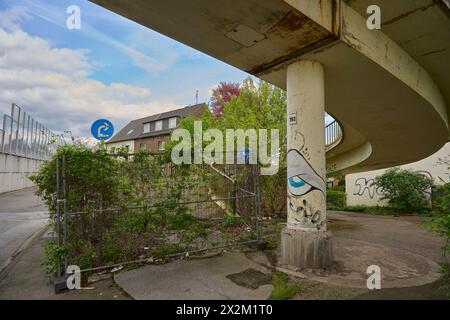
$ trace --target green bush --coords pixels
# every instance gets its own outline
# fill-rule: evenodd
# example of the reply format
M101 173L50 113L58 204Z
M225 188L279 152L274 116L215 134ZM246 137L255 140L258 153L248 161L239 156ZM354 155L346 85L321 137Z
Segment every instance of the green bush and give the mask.
M417 213L424 210L426 207L426 201L425 192L432 187L434 181L422 174L408 170L397 168L388 169L384 174L375 178L374 184L382 190L383 195L381 199L387 199L389 207L399 213Z
M189 181L185 178L183 169L178 170L176 175L168 177L163 174L160 159L143 151L133 157L120 153L115 156L109 155L103 146L92 150L77 144L59 147L55 155L41 166L38 172L30 179L37 184L37 193L49 207L52 227L56 227L57 170L59 157L60 179L64 177L66 206L67 212L83 212L68 219L67 245L61 249L55 242L49 242L45 249L46 258L44 265L49 274L55 271L65 255L69 254L70 262L86 268L115 263L119 261L134 259L142 254L141 248L150 245L163 245L165 235L175 231L179 232L183 245L187 247L194 238L204 236L208 233L200 220L186 213L190 210L181 203L183 199L183 190L187 190ZM165 201L158 200L163 194ZM64 175L60 167L64 164ZM153 207L146 207L147 203Z
M450 251L450 183L437 187L433 195L433 199L432 220L424 223L423 225L436 231L441 236L448 240L442 247L442 251L445 258ZM450 298L450 265L446 262L441 264L441 273L444 279L444 283L441 288L446 291L447 294Z
M450 183L445 184L440 186L437 186L434 193L433 194L433 212L438 213L444 214L445 213L450 213Z
M229 227L235 227L240 226L244 224L244 222L243 218L239 216L235 216L225 215L222 220L224 226Z
M342 210L346 205L346 193L342 191L332 189L328 189L326 194L327 208L333 210Z

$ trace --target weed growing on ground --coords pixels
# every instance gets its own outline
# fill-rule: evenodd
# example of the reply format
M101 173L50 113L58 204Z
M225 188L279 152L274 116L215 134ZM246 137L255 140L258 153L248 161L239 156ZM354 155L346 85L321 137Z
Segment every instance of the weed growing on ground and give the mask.
M291 299L302 289L300 285L296 284L290 283L288 275L282 272L274 272L272 275L272 281L274 288L271 293L269 299L274 300L287 300Z

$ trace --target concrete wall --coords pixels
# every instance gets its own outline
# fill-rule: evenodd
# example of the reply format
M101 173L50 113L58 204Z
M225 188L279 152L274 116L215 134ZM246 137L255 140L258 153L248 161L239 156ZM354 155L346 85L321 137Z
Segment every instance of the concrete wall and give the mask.
M34 184L27 177L37 172L42 160L38 160L7 154L0 153L0 193L12 191L32 186Z
M107 148L110 152L112 148L114 148L116 149L127 145L130 153L134 153L135 148L134 147L134 140L127 140L129 141L124 141L112 143L107 143Z
M385 201L380 200L381 194L381 190L377 190L373 184L375 177L384 173L387 169L378 170L346 175L346 182L347 205L367 205L371 206L376 205L386 205ZM432 178L436 184L450 183L450 171L448 163L450 160L450 142L449 142L437 152L431 156L420 161L405 165L400 166L400 168L413 170L424 174Z

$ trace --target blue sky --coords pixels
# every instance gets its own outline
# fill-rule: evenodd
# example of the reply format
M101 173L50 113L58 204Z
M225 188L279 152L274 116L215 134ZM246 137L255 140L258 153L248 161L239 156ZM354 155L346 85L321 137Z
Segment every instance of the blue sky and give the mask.
M240 82L249 75L241 71L96 5L84 0L0 0L0 86L8 81L0 95L0 112L8 114L10 100L14 100L55 131L71 129L79 135L87 135L91 121L100 116L110 117L119 128L131 119L195 103L195 92L199 89L199 101L209 101L211 88L221 81ZM81 8L81 30L70 30L65 26L69 15L66 11L71 4ZM49 113L58 115L62 121L55 121L48 117ZM110 105L120 109L117 113ZM7 53L1 58L2 51ZM108 105L102 101L111 101Z

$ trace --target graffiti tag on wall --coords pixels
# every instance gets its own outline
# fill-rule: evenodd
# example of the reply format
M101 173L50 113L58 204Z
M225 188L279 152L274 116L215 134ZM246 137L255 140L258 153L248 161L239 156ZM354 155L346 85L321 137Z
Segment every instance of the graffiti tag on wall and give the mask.
M326 222L320 209L314 208L314 206L305 196L312 192L319 192L323 198L325 198L326 182L312 167L300 150L290 149L287 155L288 169L287 167L288 201L288 206L295 214L295 222L307 228L312 228L321 229Z

